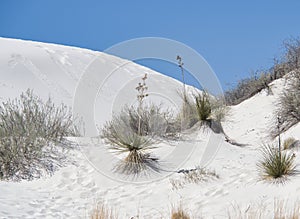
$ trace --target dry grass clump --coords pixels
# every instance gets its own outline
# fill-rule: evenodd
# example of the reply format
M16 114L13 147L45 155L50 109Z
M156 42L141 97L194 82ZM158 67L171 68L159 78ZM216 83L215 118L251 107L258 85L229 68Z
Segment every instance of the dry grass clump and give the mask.
M291 149L293 146L297 141L295 138L291 137L290 137L286 139L285 139L283 143L283 149L286 150Z
M258 164L259 170L261 173L264 179L277 179L286 176L294 175L296 172L296 168L294 160L294 156L287 153L283 152L278 149L273 147L269 145L263 147L262 152L262 159Z
M180 94L182 93L178 92L183 101L182 104L177 120L181 128L181 130L185 130L190 128L194 126L199 120L198 118L197 109L195 104L194 101L185 94Z
M118 217L114 210L109 208L102 203L98 203L94 209L93 210L91 214L90 219L118 219Z
M172 208L171 215L170 219L191 219L191 218L187 212L183 209L181 205L180 206L176 208L174 207Z
M231 219L263 219L267 218L282 219L300 219L300 205L297 201L291 208L288 202L287 202L280 200L275 200L273 206L268 209L268 206L263 203L258 205L259 204L250 204L244 209L237 205L232 207L228 212L228 218Z
M44 173L52 173L55 169L63 164L64 157L63 150L72 147L71 143L64 138L70 136L75 136L79 135L78 129L74 122L72 115L64 105L56 107L50 98L45 102L33 93L30 89L25 92L21 94L19 99L9 100L0 104L0 179L11 180L32 179L40 176Z
M173 189L179 189L183 188L186 184L199 184L199 183L207 181L211 179L218 179L219 177L216 173L215 171L211 171L204 168L198 167L195 168L190 170L182 170L178 171L178 173L182 173L183 175L184 176L176 179L170 179L170 183L171 183Z

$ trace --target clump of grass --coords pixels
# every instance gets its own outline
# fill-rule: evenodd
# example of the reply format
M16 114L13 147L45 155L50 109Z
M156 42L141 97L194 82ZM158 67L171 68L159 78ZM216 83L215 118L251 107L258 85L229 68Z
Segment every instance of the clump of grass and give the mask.
M185 211L181 205L180 206L176 208L174 207L173 206L171 213L171 217L169 218L174 219L189 219L191 218L189 214Z
M201 92L203 93L198 93L194 96L196 108L196 110L200 124L200 126L204 128L209 127L213 132L217 133L221 133L225 134L221 123L225 117L226 115L226 108L221 99L212 97L205 91Z
M188 129L192 127L199 121L197 113L197 109L195 104L192 99L188 97L186 93L184 93L178 92L183 101L182 104L177 120L180 125L181 129L184 130Z
M37 96L33 94L33 90L29 90L21 94L19 98L5 102L0 105L0 178L6 180L12 180L31 179L39 177L44 173L52 173L55 169L63 164L64 157L63 150L72 147L71 143L64 138L70 136L75 136L79 135L79 130L75 124L70 111L63 105L56 107L50 98L45 102Z
M282 152L276 148L273 147L269 145L263 147L262 152L263 156L261 161L259 161L258 166L261 173L264 178L267 179L269 178L276 179L286 176L292 175L296 173L294 160L294 156L287 153Z
M208 94L206 91L201 92L203 93L198 93L198 94L194 96L195 100L198 117L199 121L203 124L207 123L208 122L210 117L212 113L212 108L209 95Z
M184 97L181 95L183 102L178 121L181 120L181 127L183 130L188 129L195 125L198 121L200 124L200 126L204 128L209 127L215 132L218 133L224 132L221 123L224 119L227 113L227 109L222 99L210 96L206 91L198 92L193 94L193 100L187 96Z
M286 139L285 139L283 143L283 149L286 150L291 149L291 148L295 143L297 140L295 138L291 137L290 137Z
M91 214L90 219L118 219L118 217L114 210L109 208L102 203L98 203L94 209L93 210Z
M172 186L173 189L179 189L183 188L186 184L198 184L202 182L208 181L210 179L218 179L219 177L216 173L215 171L211 171L207 169L199 167L196 167L196 168L189 170L182 170L178 171L178 173L182 173L183 175L184 176L176 179L171 179L170 182Z
M228 218L231 219L263 219L267 218L282 219L300 219L300 206L298 202L296 202L293 206L284 201L280 200L274 200L274 202L273 207L269 207L264 203L256 204L258 203L252 204L250 204L244 209L237 205L233 205L231 209L229 210L228 211Z

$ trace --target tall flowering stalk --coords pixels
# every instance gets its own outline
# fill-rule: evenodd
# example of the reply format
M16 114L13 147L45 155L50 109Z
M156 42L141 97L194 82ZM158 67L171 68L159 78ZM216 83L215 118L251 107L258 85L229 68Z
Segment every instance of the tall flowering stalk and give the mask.
M137 97L139 105L138 108L139 117L138 120L138 135L142 135L141 124L141 117L143 108L143 104L144 98L148 96L148 93L145 92L149 89L148 88L146 84L147 75L146 73L142 79L142 82L139 82L137 88L136 86L136 91L137 89L138 93Z
M178 55L177 54L177 58L176 58L178 62L178 66L180 67L182 76L183 88L183 93L184 101L188 101L185 99L187 99L186 94L186 88L185 79L184 70L183 66L184 64L181 57Z

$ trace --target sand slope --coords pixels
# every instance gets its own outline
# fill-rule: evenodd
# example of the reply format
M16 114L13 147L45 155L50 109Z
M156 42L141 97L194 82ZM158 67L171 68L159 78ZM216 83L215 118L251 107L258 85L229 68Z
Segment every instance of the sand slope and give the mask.
M187 132L182 139L176 142L162 142L154 153L165 161L165 168L169 171L184 168L193 168L200 163L203 154L212 139L222 139L215 156L206 167L214 171L219 175L219 179L210 179L199 184L188 184L180 189L173 189L170 181L181 177L183 175L170 172L165 172L152 179L145 178L143 182L130 182L121 177L116 181L116 175L109 175L108 170L113 166L109 161L113 156L107 151L103 142L99 139L87 138L72 139L78 143L78 148L68 152L70 163L52 175L28 182L0 182L0 218L88 218L90 212L98 200L102 201L115 208L119 214L120 218L168 218L171 206L180 202L197 218L226 218L231 207L238 204L242 210L255 207L255 203L265 203L267 211L272 206L275 198L293 200L297 199L300 192L300 177L293 177L285 185L273 185L260 181L256 165L260 155L259 149L263 143L270 143L268 132L272 123L274 107L278 96L285 86L285 79L280 79L272 83L273 95L269 95L264 91L238 105L231 108L227 121L223 124L226 133L235 140L248 145L244 147L232 146L224 141L222 136L196 129ZM50 94L57 103L63 102L72 107L72 99L77 84L89 63L96 58L102 62L104 70L108 66L118 66L127 61L103 53L82 49L49 44L0 38L0 100L18 96L24 90L31 88L41 97L46 98ZM149 74L148 86L154 97L153 102L157 103L164 102L166 106L175 108L181 104L177 92L181 85L178 81L133 63L129 63L117 70L111 79L105 85L95 100L95 107L102 115L95 115L95 119L100 127L112 115L111 106L116 98L123 99L127 101L134 99L134 89L127 89L126 86L134 85L144 73ZM284 138L290 136L300 139L300 125L297 125L284 134ZM125 81L129 81L124 88L120 90L119 85ZM295 150L297 163L300 163L299 152ZM176 156L179 159L173 159L172 155ZM160 94L164 94L163 99Z

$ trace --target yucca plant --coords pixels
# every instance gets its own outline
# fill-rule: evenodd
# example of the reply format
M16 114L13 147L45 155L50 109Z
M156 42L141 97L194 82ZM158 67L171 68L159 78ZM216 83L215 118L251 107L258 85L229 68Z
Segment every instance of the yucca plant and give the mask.
M212 106L211 106L209 94L205 91L201 92L203 93L199 93L195 95L194 95L196 106L198 118L200 122L201 125L206 125L210 123L210 117L212 113Z
M127 153L126 157L115 166L114 170L121 173L129 175L138 175L147 170L159 171L158 164L158 159L153 157L147 151L154 148L153 144L155 135L162 135L167 131L158 129L157 124L153 124L155 121L163 124L158 127L163 127L165 115L160 113L160 108L154 106L146 110L143 104L144 98L148 96L145 92L147 89L145 81L147 78L147 74L142 78L143 82L138 85L137 89L138 93L137 97L139 102L138 108L130 107L125 107L118 115L114 115L111 121L107 122L102 129L101 137L105 139L110 146L109 149L116 153ZM159 120L154 116L158 116Z
M156 147L153 145L154 141L151 136L143 136L139 135L131 128L130 123L130 118L128 114L122 113L120 115L114 116L112 120L106 124L102 130L102 136L110 146L108 147L116 153L128 153L125 159L120 161L120 163L115 167L115 171L127 174L132 174L137 175L145 170L149 169L157 170L156 166L157 164L157 159L151 157L147 151Z
M280 151L276 148L275 148L270 145L268 145L263 147L262 152L262 156L263 156L261 161L259 161L258 166L264 178L271 178L276 179L281 177L295 174L296 172L295 168L296 168L294 161L294 156Z

